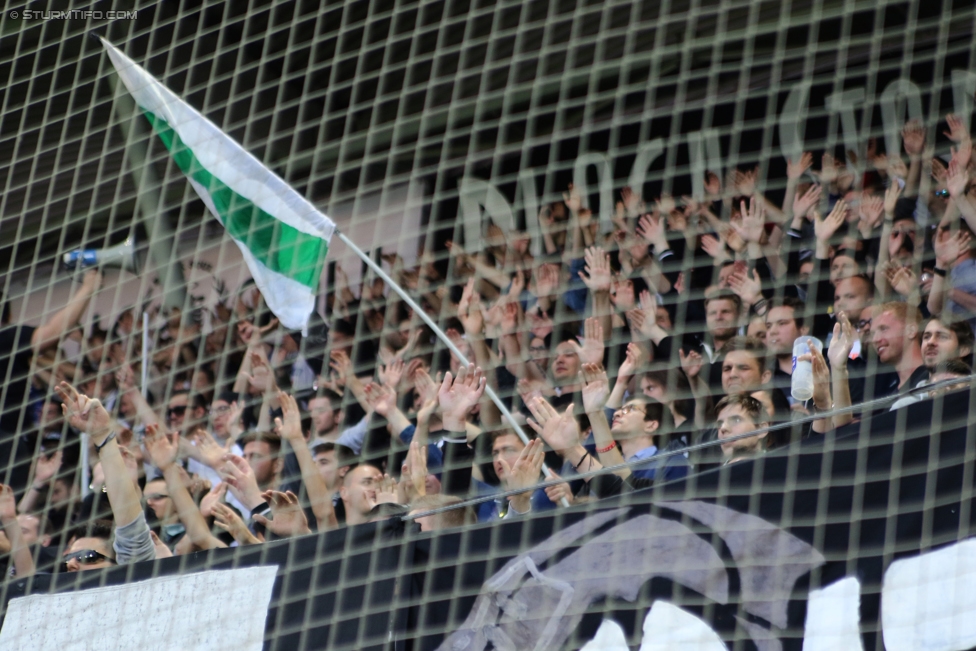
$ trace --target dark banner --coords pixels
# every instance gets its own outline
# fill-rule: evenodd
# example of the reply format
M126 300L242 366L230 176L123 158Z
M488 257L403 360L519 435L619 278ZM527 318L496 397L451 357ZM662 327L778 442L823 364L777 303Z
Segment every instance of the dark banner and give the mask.
M640 493L558 513L426 535L396 520L251 547L221 550L77 576L61 575L8 584L7 596L81 589L203 570L279 565L266 625L266 650L309 649L481 650L665 648L684 638L697 641L686 649L880 649L964 649L976 646L976 607L970 598L976 581L976 553L971 548L976 440L967 427L969 393L962 392L879 415L824 439Z

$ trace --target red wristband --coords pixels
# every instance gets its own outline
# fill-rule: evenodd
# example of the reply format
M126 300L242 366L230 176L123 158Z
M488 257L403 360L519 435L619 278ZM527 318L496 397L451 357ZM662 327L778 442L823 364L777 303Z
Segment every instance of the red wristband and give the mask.
M609 452L614 449L617 445L615 441L605 448L597 448L597 453L601 454Z

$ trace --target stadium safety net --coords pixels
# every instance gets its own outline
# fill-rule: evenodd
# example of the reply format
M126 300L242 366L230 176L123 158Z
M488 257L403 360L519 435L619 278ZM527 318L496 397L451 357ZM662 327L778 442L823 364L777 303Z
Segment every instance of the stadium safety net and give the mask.
M975 433L970 411L976 304L976 167L970 134L976 84L976 6L963 0L355 1L157 1L6 3L0 22L0 564L0 648L517 650L728 649L976 649Z

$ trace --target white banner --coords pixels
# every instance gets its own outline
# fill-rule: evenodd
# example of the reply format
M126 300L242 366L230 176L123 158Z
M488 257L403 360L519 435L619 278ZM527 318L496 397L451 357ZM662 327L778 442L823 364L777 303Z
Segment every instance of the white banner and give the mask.
M28 596L10 601L0 635L0 650L55 649L62 651L114 650L169 651L207 649L211 651L262 651L265 623L277 566L266 566L227 570L216 570L184 575L162 577L140 582L66 593Z

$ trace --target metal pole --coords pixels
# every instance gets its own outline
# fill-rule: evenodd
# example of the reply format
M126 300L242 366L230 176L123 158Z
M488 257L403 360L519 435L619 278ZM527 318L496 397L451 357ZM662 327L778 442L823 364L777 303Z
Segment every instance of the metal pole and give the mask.
M90 471L89 467L90 459L89 452L90 438L88 434L83 432L81 435L81 490L83 500L91 492L90 487Z
M149 353L149 319L148 312L144 311L143 316L142 344L141 355L141 390L143 398L147 400L148 394L148 369L149 365L148 361Z
M351 249L362 260L392 289L396 292L433 331L436 335L460 361L466 367L472 366L469 361L421 307L366 254L353 242L336 228L335 235ZM524 444L528 445L530 440L514 417L490 386L486 382L485 392L512 427ZM548 479L553 479L552 471L544 464L542 468L544 476ZM564 497L559 501L564 506L569 506L568 501Z

